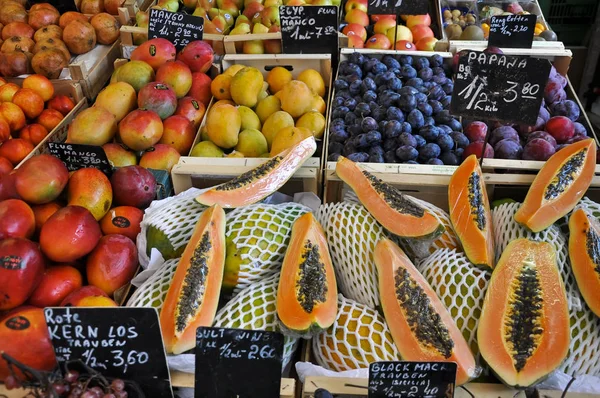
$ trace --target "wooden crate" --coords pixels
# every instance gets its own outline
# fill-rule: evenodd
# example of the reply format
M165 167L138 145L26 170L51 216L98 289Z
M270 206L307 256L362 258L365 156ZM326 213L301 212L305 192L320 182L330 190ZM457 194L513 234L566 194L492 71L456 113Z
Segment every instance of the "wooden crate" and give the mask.
M154 0L146 0L142 1L130 0L126 0L122 6L118 8L118 14L121 25L135 25L135 16L138 11L146 11L150 7Z
M76 105L52 131L34 148L32 152L27 156L16 166L17 168L23 164L26 160L36 155L45 153L49 153L48 144L50 142L63 142L66 138L68 127L69 125L79 112L87 108L87 101L83 93L81 86L77 83L65 80L58 80L53 82L55 89L55 94L65 95L70 97L74 101Z
M319 388L323 388L329 391L335 396L339 394L344 396L363 397L367 397L368 379L364 378L346 378L324 377L307 377L303 385L301 398L313 398L315 391ZM455 398L526 398L525 391L521 391L509 388L499 384L483 383L470 383L465 386L466 390L461 387L457 388L454 395ZM596 394L574 393L568 393L563 396L561 391L551 390L539 390L539 396L546 398L596 398L600 396Z
M181 157L179 163L172 168L172 176L175 193L179 193L193 186L202 188L212 186L224 182L265 162L266 158L207 158ZM283 66L289 68L294 78L303 70L311 68L320 72L324 79L327 90L325 100L328 104L331 84L332 67L330 55L226 55L223 59L222 64L223 70L235 64L257 67L265 76L274 66ZM322 156L308 159L282 189L283 193L310 192L319 194L321 186L321 180ZM211 101L194 142L193 146L201 141L200 130L205 123L206 116L211 108L213 101Z
M277 40L281 41L282 37L281 32L275 32L273 33L252 34L236 35L228 35L224 36L223 43L225 54L242 54L242 52L238 50L241 45L247 41L262 40ZM338 39L339 47L347 47L348 37L338 31ZM238 48L235 48L237 44Z

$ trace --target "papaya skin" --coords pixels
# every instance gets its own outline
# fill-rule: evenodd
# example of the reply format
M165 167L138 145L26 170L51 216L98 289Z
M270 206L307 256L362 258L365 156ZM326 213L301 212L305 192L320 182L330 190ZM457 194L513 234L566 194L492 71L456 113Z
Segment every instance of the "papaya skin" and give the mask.
M594 174L596 162L596 143L590 138L569 145L556 153L548 159L535 178L522 205L515 215L515 221L533 232L538 232L543 230L571 211L583 196L590 185ZM569 160L581 160L581 166L573 173L567 172L563 175L557 175L560 169ZM547 200L547 195L552 192L556 192L554 184L564 182L569 178L573 180L562 192L551 195Z
M225 256L225 214L222 208L217 205L204 210L197 223L191 239L183 252L160 314L160 324L167 353L179 354L196 347L196 329L201 326L212 326L218 305L223 275ZM204 289L200 296L196 298L185 295L194 293L185 288L191 283L199 283L199 281L189 279L195 258L197 262L195 267L202 266L207 267L204 271L205 278L203 282ZM202 252L203 257L203 264L196 256L196 249L202 245L206 246Z

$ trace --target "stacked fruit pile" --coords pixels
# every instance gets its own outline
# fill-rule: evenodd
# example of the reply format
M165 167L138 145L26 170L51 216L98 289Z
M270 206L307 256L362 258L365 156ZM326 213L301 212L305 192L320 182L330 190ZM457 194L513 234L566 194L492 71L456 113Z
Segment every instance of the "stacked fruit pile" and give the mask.
M334 162L341 154L357 162L396 163L421 163L459 165L469 141L462 131L461 123L448 112L453 88L449 66L439 54L429 57L416 57L405 55L366 56L359 53L353 53L340 63L338 78L335 82L335 93L332 103L331 122L329 126L329 160Z
M13 83L8 83L0 77L0 163L2 171L7 172L20 163L63 119L75 106L74 102L68 97L64 95L54 95L54 86L46 77L39 75L31 75L24 79L21 87Z
M275 67L264 76L259 69L235 63L212 81L211 90L216 101L208 111L206 122L201 128L201 141L192 149L191 156L208 157L272 157L310 136L321 139L324 135L327 88L323 76L315 69L304 69L294 79L291 72L283 67Z
M0 255L4 262L0 270L0 311L10 311L10 316L25 316L34 327L20 331L3 324L0 328L0 342L12 342L10 346L2 344L2 350L20 361L50 371L54 366L54 356L44 324L42 308L53 306L115 306L113 296L119 289L128 284L138 268L138 255L135 242L140 229L143 213L155 197L157 187L155 178L149 171L139 166L129 166L117 169L110 179L96 168L84 168L70 173L62 161L50 155L38 155L26 160L16 171L0 175ZM8 376L5 362L0 360L0 378Z
M571 144L588 138L587 128L582 124L584 117L577 103L572 100L568 100L565 88L567 84L567 79L561 75L552 67L549 79L544 94L545 101L541 106L535 126L519 125L503 125L493 124L491 134L483 157L506 159L516 159L546 161L556 152ZM471 143L466 149L464 153L475 153L479 157L484 151L483 146L488 130L488 124L478 121L467 124L464 132Z
M69 127L67 141L71 143L103 146L112 166L119 167L138 164L137 152L142 152L139 164L145 167L170 171L182 155L188 155L209 101L211 79L206 74L212 65L213 51L209 45L201 41L190 42L176 57L176 50L172 43L164 39L153 39L138 47L131 55L132 60L116 69L109 84L97 97L94 106L81 112ZM122 144L112 143L115 138Z
M49 3L34 4L27 13L23 3L11 0L7 0L3 5L0 15L0 25L2 25L2 45L0 49L0 75L7 77L14 77L34 72L56 80L64 68L68 67L71 56L89 52L98 44L112 44L119 38L119 24L114 16L104 11L103 0L82 0L82 13L70 11L60 15L57 9ZM111 12L117 15L116 6ZM94 14L91 18L83 13Z
M348 24L341 27L342 33L348 36L348 47L355 48L385 49L430 51L434 51L435 44L438 40L430 26L431 18L429 14L419 15L402 15L401 18L405 24L403 25L396 21L396 15L371 15L367 15L368 5L368 0L348 0L345 5L345 12L344 21Z

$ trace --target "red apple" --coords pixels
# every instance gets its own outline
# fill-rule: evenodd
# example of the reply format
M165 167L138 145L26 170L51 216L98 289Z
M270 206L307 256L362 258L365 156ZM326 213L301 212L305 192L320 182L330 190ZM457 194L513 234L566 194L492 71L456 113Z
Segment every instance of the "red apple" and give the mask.
M431 19L428 13L423 15L410 15L406 20L406 25L409 29L416 25L423 24L427 26L431 26Z
M375 34L366 41L365 46L366 48L375 49L390 49L391 45L390 41L385 35L381 34Z
M367 33L365 27L359 24L353 23L351 23L344 27L344 28L342 32L343 34L348 36L353 35L355 35L361 38L363 43L366 41L367 37Z
M403 25L397 25L397 27L390 29L386 32L386 35L391 42L396 42L401 40L405 40L413 43L413 37L412 33L410 29Z
M417 42L416 45L417 50L422 51L434 51L435 49L435 44L436 44L438 40L434 37L424 37Z
M395 50L402 51L416 51L417 49L415 45L410 41L402 40L395 42Z
M361 37L357 36L358 35L350 34L352 35L348 35L348 47L351 48L364 48L364 42Z
M372 23L377 23L379 20L384 19L391 19L395 21L396 19L396 15L390 14L374 14L370 16L370 18Z
M421 24L420 25L416 25L414 26L410 29L412 33L413 37L413 42L416 43L423 38L428 37L434 37L434 33L433 32L429 26Z
M388 18L384 19L380 19L377 23L376 22L373 29L375 34L381 34L385 35L389 29L395 28L396 24L396 21Z
M369 18L366 12L362 11L358 9L353 9L348 12L345 17L345 21L348 23L354 23L359 24L365 27L369 25Z

